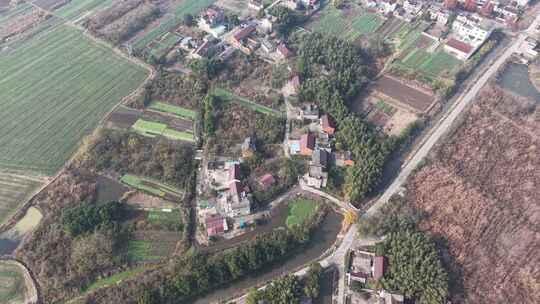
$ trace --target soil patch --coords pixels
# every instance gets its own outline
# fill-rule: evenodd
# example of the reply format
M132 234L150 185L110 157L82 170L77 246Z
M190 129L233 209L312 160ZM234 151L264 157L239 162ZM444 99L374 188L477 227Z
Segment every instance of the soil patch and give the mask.
M372 85L371 89L390 100L411 108L416 111L420 112L424 112L428 110L435 100L434 96L410 86L394 78L387 75L385 75L380 78Z

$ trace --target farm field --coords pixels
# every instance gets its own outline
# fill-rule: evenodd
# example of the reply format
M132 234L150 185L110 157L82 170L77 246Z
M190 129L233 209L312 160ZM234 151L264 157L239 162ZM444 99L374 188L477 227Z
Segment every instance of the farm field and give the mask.
M314 22L309 26L312 30L324 34L336 36L352 42L364 35L368 35L375 32L383 25L384 21L383 19L375 14L364 12L360 8L351 10L352 12L345 13L328 5L321 14L320 18Z
M187 14L191 14L195 16L202 11L202 10L215 2L215 0L184 0L169 12L171 13L167 15L166 19L161 22L160 25L151 30L142 37L133 42L133 48L137 50L142 50L156 39L157 39L168 32L172 30L182 23L183 16Z
M125 174L120 180L124 184L160 197L167 198L171 198L171 200L175 201L181 200L183 196L183 192L176 188L162 183L154 180L129 174Z
M107 112L124 97L136 89L147 76L147 71L114 54L112 50L105 46L95 44L75 29L64 26L60 26L51 31L28 41L13 52L0 57L0 105L3 110L0 114L0 127L3 131L0 137L0 167L30 170L52 175L59 170L76 149L82 137L91 132Z
M431 94L424 92L405 84L395 78L384 75L372 84L372 89L375 91L387 100L399 103L415 111L424 112L428 110L435 100L435 97Z
M133 130L142 135L147 137L154 138L159 136L163 136L169 139L175 140L179 140L193 143L195 140L193 133L175 130L176 129L169 128L167 124L159 122L155 122L142 119L138 119L132 127Z
M156 261L169 256L173 253L180 238L180 233L176 232L162 231L136 231L132 239L128 241L127 252L128 259L133 262L141 262Z
M197 117L197 112L177 106L158 101L153 101L148 108L152 110L173 114L181 118L187 118L185 119L195 120Z
M112 4L113 0L73 0L68 3L60 7L54 11L54 14L60 17L67 19L71 21L75 21L82 18L83 16L87 16L93 12L106 7Z
M117 273L109 277L101 279L91 284L83 290L84 294L103 287L113 285L119 283L124 280L134 277L139 274L149 269L149 266L143 266L135 268L129 270Z
M213 94L225 101L232 101L246 107L263 114L269 115L280 116L283 114L281 112L259 104L245 98L236 95L229 91L225 89L220 88L216 88L213 90Z
M17 266L0 261L0 303L13 304L21 304L25 302L26 293L27 293L23 274L22 273L18 266Z
M0 225L4 223L18 208L22 204L28 199L32 192L38 189L43 183L43 181L35 177L30 177L0 172Z
M441 77L445 78L450 77L456 72L463 62L449 54L441 49L434 52L430 53L421 48L414 47L406 54L402 60L396 62L395 64L401 65L407 68L423 73L429 77L434 78Z
M295 225L300 225L304 223L304 221L312 217L315 213L318 207L318 203L315 201L307 199L297 199L288 203L288 215L286 220L286 224L289 228Z

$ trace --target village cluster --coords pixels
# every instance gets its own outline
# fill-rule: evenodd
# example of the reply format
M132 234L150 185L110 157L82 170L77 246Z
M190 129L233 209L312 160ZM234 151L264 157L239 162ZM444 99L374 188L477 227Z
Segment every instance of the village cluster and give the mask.
M528 4L528 0L502 1L446 0L442 2L414 0L362 0L357 2L371 12L386 18L392 16L410 23L426 20L432 24L421 33L436 42L428 48L441 49L459 60L466 61L488 40L495 29L514 24L518 15ZM320 0L286 0L264 5L262 0L247 0L245 4L251 12L234 26L227 17L224 9L215 5L209 7L196 17L196 27L207 34L203 38L183 37L177 47L188 53L187 57L193 59L216 57L225 61L236 51L256 56L271 64L284 63L295 54L276 33L277 18L269 13L273 6L282 5L310 16L322 9ZM210 161L204 169L209 189L204 190L216 193L216 199L198 199L198 221L204 225L207 237L225 236L232 237L242 233L244 228L263 215L253 212L253 198L249 186L242 183L241 159L222 158L222 160ZM286 103L288 119L301 121L305 124L296 130L289 125L284 150L289 155L298 155L309 158L307 174L299 177L300 183L318 189L327 187L329 170L332 166L343 167L354 165L350 151L333 151L332 141L335 131L335 123L332 117L320 111L315 103L294 104ZM295 99L302 81L298 75L293 75L282 91L285 98ZM529 37L522 48L524 57L536 57L537 40ZM273 175L268 173L259 179L260 189L269 189L276 181ZM244 158L257 148L252 138L246 138L242 146L242 154ZM422 113L423 109L412 112ZM434 102L431 96L429 103Z

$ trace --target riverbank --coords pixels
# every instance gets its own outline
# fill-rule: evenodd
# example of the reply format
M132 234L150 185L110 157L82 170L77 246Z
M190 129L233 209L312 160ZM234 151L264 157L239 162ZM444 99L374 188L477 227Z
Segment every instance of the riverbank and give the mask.
M23 264L7 256L0 256L0 280L3 284L0 284L0 302L8 304L35 304L39 303L39 292L36 286L35 281L27 267Z

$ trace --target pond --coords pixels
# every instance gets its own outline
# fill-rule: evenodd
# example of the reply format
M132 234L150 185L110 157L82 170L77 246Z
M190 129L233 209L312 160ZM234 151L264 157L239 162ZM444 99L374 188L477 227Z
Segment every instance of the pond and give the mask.
M526 65L514 63L508 63L503 72L499 77L497 81L498 85L507 90L517 95L524 97L531 98L536 101L540 103L540 92L536 88L531 81L529 77L528 66Z
M276 278L313 261L319 257L328 249L333 245L340 230L343 216L330 209L320 227L314 234L311 242L302 252L291 257L286 261L279 265L273 267L262 273L245 278L235 282L229 286L215 290L204 297L196 300L191 303L198 304L214 303L221 300L225 300L239 293L246 291L250 288Z

